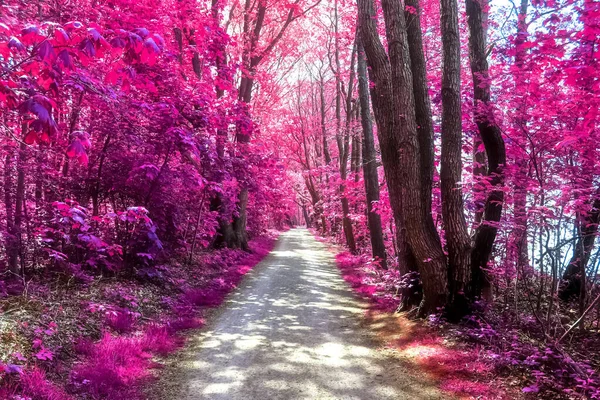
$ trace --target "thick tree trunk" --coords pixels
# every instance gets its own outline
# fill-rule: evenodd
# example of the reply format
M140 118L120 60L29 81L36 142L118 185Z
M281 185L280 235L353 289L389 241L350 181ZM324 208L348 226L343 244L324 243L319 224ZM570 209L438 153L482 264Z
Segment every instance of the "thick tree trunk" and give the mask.
M491 300L490 282L485 270L491 254L497 233L497 224L501 219L504 197L502 186L504 182L504 174L503 170L506 160L505 144L498 126L494 118L490 104L489 72L486 54L487 14L487 1L466 0L466 5L470 35L469 39L470 61L473 79L475 108L475 120L482 140L485 147L488 163L487 173L491 189L488 194L485 206L483 220L475 232L474 245L471 258L471 282L469 290L470 298L482 296Z
M301 205L303 217L304 218L306 225L307 228L311 228L311 221L308 213L307 208L305 204Z
M470 241L465 218L461 184L462 166L462 119L460 83L461 66L460 53L460 42L458 22L458 6L456 0L441 0L441 27L443 50L442 107L441 135L442 139L440 177L441 181L442 211L448 257L449 309L450 315L462 316L468 309L465 293L466 288L470 281Z
M402 192L402 213L405 223L408 242L416 260L423 284L423 300L420 306L420 315L424 316L445 305L447 301L447 274L445 258L438 235L428 229L431 214L424 210L421 175L421 171L413 166L421 164L414 100L412 72L410 68L410 57L407 40L405 19L402 4L394 0L381 0L388 42L388 50L391 68L392 84L394 90L393 97L397 121L397 134L400 138L400 167L403 172L400 181Z
M383 268L387 268L387 257L383 235L381 218L378 213L373 211L373 203L379 201L380 197L376 155L372 122L370 114L369 86L366 62L362 41L359 38L357 47L358 53L358 85L362 130L362 150L364 181L366 197L368 223L373 257L379 260Z
M403 221L406 228L406 237L417 263L423 284L423 300L420 306L419 315L425 315L435 311L439 307L445 306L447 298L447 275L445 257L438 237L430 232L424 217L426 213L423 208L421 177L420 169L414 167L420 164L420 158L411 70L404 15L400 2L389 0L382 0L387 35L389 60L378 36L374 6L372 0L358 0L361 34L374 86L372 90L372 99L378 126L383 163L390 195L390 201L394 210L396 221Z

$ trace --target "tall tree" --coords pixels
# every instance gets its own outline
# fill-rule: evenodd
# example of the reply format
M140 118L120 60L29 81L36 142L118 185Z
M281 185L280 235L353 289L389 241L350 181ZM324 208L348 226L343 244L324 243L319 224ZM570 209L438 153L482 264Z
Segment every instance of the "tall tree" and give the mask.
M415 110L412 76L406 31L405 17L400 3L392 0L382 1L388 47L387 54L380 40L376 23L376 15L373 2L368 0L358 0L359 16L361 36L374 85L372 92L373 106L377 120L379 140L382 151L382 160L390 193L390 200L399 229L406 228L406 237L419 269L423 284L423 300L419 308L419 314L425 315L445 305L448 293L446 263L439 238L427 229L426 217L431 218L431 213L427 217L422 200L422 190L421 171L414 165L420 165L420 157Z
M470 280L470 254L471 246L464 214L464 208L462 190L462 120L460 80L461 73L460 42L458 20L458 5L456 0L441 0L441 26L443 49L442 108L441 137L442 141L441 152L441 172L440 170L443 221L448 254L448 277L450 297L449 301L451 309L455 309L459 314L466 308L466 301L465 292Z
M466 8L470 35L469 39L470 63L473 80L473 88L475 108L475 119L487 156L487 174L490 188L485 204L484 213L482 223L476 228L471 259L471 283L469 289L471 299L482 295L487 298L491 297L489 278L486 274L487 265L491 255L502 213L504 194L502 186L504 182L504 174L503 170L506 160L506 153L504 141L499 127L494 117L491 101L489 73L486 44L488 10L489 6L487 1L466 0Z
M373 257L379 259L383 268L387 268L387 258L380 215L373 209L373 203L379 201L380 196L376 154L370 109L369 86L366 61L362 42L359 35L357 42L357 58L358 86L360 106L360 113L362 129L362 165L364 173L364 181L366 196L369 233Z

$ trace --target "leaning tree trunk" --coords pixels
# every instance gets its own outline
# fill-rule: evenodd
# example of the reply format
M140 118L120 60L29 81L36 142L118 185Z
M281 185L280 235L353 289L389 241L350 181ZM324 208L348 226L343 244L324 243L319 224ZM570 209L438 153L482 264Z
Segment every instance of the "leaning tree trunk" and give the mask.
M370 114L369 87L366 62L362 41L358 38L357 42L358 62L358 85L362 131L362 145L364 180L367 208L368 223L373 257L379 260L383 268L387 268L387 258L380 215L373 210L373 203L379 201L380 195L375 146L373 132L373 128Z
M506 161L505 145L499 127L495 121L491 107L488 64L486 57L487 13L487 0L466 0L466 6L470 35L469 39L470 59L473 80L475 109L475 120L486 151L487 159L487 174L491 188L487 196L482 223L476 229L471 259L471 282L469 289L469 296L473 298L482 296L491 300L490 281L485 271L491 255L497 232L497 225L501 218L504 198L503 186L504 180L503 168Z
M441 166L440 171L443 221L448 254L449 311L451 316L456 317L464 315L468 309L465 293L466 288L470 280L470 242L464 212L464 207L461 184L462 166L462 119L460 83L461 68L460 51L460 42L458 22L458 6L456 0L441 0L441 27L443 50L443 75L442 79Z
M578 229L579 235L570 261L563 274L558 293L560 299L567 301L573 299L578 299L586 293L584 276L586 267L592 251L598 231L598 223L600 223L600 189L596 193L596 197L589 212L580 220Z

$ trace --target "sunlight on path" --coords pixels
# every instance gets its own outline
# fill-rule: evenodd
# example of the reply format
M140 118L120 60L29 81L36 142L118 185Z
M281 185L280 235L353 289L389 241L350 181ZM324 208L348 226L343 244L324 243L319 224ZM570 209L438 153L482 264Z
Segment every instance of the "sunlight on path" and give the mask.
M265 399L434 399L442 398L426 381L421 382L407 372L398 360L387 358L359 325L364 305L356 299L339 274L331 254L304 229L294 229L282 235L274 251L251 273L225 303L220 311L204 330L195 346L190 349L191 356L180 370L181 393L173 393L173 399Z

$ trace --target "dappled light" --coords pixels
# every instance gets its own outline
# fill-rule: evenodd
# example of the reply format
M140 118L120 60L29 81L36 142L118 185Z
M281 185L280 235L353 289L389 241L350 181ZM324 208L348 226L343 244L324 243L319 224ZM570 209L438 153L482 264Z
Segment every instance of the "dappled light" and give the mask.
M180 383L184 388L178 398L189 399L246 399L254 396L270 399L424 399L438 398L435 389L425 380L407 377L390 375L390 370L401 371L405 368L396 360L387 358L374 349L380 344L360 325L368 304L356 297L346 285L336 268L331 254L304 229L294 229L281 236L275 249L225 302L224 307L199 336L197 343L186 352L185 360L179 370L184 376Z
M0 8L0 400L36 400L357 399L600 399L600 198L600 0L2 0Z

